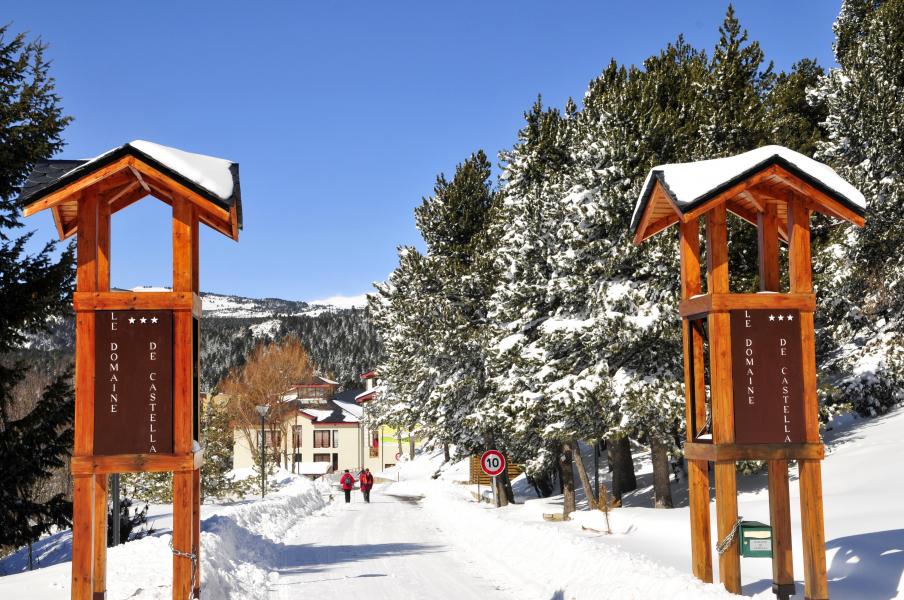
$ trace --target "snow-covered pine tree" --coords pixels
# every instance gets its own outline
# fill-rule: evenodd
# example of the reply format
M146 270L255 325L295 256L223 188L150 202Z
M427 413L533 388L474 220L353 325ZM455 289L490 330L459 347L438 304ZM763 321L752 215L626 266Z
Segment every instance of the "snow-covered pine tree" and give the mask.
M830 72L813 98L828 105L827 140L819 145L819 158L832 164L841 175L860 189L867 198L866 226L861 230L846 228L837 230L821 253L815 255L821 309L816 313L826 318L826 328L839 350L827 358L826 367L837 375L830 396L833 402L850 402L860 414L881 414L904 399L904 256L904 219L900 213L904 197L904 90L904 4L901 0L877 1L845 0L836 24L836 57L841 67Z
M13 355L28 333L47 329L49 318L66 311L74 273L73 247L68 247L56 258L55 243L49 243L35 254L27 254L26 245L31 235L14 236L14 231L22 226L17 192L36 161L48 158L62 147L61 133L70 119L63 114L41 43L28 41L24 34L11 35L7 25L0 28L0 153L0 312L0 408L0 493L0 547L16 547L30 543L55 525L65 525L71 517L71 505L62 492L46 500L37 498L37 488L54 470L64 467L72 439L73 397L70 371L64 371L47 386L28 414L17 415L14 390L23 380L29 365Z
M487 301L492 274L482 257L489 242L485 232L494 200L490 179L491 166L483 152L477 152L458 166L451 181L441 175L437 178L433 196L424 199L415 212L418 227L427 245L427 252L424 256L411 247L399 249L400 262L387 282L377 285L377 293L369 300L374 322L386 348L386 359L379 370L386 389L373 405L368 418L371 423L389 423L407 428L420 427L438 444L454 443L461 454L485 448L495 433L475 408L475 404L488 396L483 336L486 327Z

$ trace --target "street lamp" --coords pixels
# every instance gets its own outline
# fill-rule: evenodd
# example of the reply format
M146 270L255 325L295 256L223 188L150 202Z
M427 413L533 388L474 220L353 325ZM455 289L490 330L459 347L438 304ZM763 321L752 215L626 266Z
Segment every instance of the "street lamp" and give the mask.
M270 407L266 405L257 405L256 410L261 418L261 441L260 445L261 467L262 499L265 495L266 477L266 472L265 467L266 463L265 458L266 449L265 438L265 418Z

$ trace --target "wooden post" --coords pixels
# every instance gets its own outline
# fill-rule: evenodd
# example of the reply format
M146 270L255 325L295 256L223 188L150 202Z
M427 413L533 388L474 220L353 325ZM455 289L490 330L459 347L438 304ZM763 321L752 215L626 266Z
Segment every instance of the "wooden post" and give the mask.
M71 596L73 600L94 600L94 550L95 474L73 476L73 506L72 579ZM76 316L76 397L74 445L73 456L89 456L93 454L94 370L95 321L93 314L79 312ZM97 235L98 197L89 191L79 198L77 217L77 264L76 291L96 291L98 282L97 255Z
M192 351L193 319L191 311L174 311L174 371L174 454L187 454L192 451L193 361ZM186 556L193 552L194 476L192 469L173 472L173 600L189 600L192 593L192 575L194 567L192 560ZM194 285L192 235L193 208L187 200L179 196L173 198L173 292L191 292Z
M711 409L713 417L713 444L734 443L734 418L731 361L730 318L726 311L713 311L708 314L711 384ZM722 204L707 213L707 268L708 294L729 294L728 248L727 239L727 208ZM714 467L716 488L717 538L720 541L730 534L738 519L736 467L734 460L717 461ZM739 542L737 538L719 557L719 579L730 593L741 593Z
M794 591L793 559L792 550L790 503L787 460L768 460L768 481L770 516L773 544L773 590L779 598L788 598ZM764 211L758 214L757 223L760 291L780 292L779 247L777 205L773 202L766 201L764 205Z
M192 598L200 598L201 575L200 570L200 520L201 486L201 470L196 468L193 473L192 500L192 551L195 556L194 586L192 592ZM199 215L197 209L192 207L191 227L192 271L192 291L197 294L200 292L199 246L200 240ZM201 414L200 395L196 395L193 387L192 396L192 403L199 420L198 440L200 444L200 422ZM197 343L200 344L200 318L196 321L192 318L193 336L197 336ZM193 359L194 379L200 372L200 351Z
M710 501L708 460L688 460L688 487L691 529L692 568L695 576L708 583L713 581L710 524ZM694 335L689 321L683 318L684 361L686 405L686 441L693 441L697 432L692 430L692 423L696 422L698 429L706 420L703 344L699 335ZM679 241L681 265L681 295L684 300L702 292L701 274L699 224L697 220L681 224Z
M819 460L803 459L799 461L801 516L804 557L805 599L810 600L824 600L828 598L823 507L822 500L821 467ZM791 194L788 203L789 263L790 288L792 293L813 293L809 222L810 212L802 200ZM803 387L805 414L805 434L807 442L816 443L820 441L818 425L818 404L816 388L815 339L813 313L802 311L800 317L803 357Z

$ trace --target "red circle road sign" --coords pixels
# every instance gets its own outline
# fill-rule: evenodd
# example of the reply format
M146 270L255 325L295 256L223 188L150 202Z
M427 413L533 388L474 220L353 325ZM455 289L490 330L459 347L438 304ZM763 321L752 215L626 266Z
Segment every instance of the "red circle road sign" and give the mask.
M506 463L504 455L500 452L496 450L488 450L481 456L481 467L486 474L492 476L496 476L502 473L506 467Z

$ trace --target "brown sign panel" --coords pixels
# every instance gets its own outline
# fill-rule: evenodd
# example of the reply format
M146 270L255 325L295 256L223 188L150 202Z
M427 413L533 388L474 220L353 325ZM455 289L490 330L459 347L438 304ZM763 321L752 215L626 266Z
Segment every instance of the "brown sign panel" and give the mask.
M802 375L801 331L798 310L758 309L758 310L730 310L735 438L736 443L804 443L804 417Z
M94 424L95 430L94 455L159 453L170 455L173 451L173 320L171 311L138 310L134 311L96 311L95 396Z

